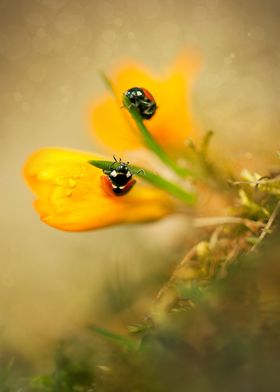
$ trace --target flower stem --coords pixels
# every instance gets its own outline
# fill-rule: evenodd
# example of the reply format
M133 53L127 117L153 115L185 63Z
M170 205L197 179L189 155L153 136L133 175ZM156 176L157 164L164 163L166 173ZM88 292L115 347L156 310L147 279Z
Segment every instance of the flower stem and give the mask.
M135 166L129 165L129 168L132 173L140 177L145 181L160 189L165 191L174 197L184 202L189 205L194 204L196 200L196 196L194 193L188 192L182 188L178 185L169 181L162 177L152 172L142 168ZM88 162L94 166L100 169L105 170L109 170L113 162L110 161L92 160Z
M131 105L129 98L124 95L123 100L124 105L129 112L136 124L143 138L144 142L148 148L152 151L159 157L161 161L179 176L184 177L191 175L190 170L181 167L176 164L166 153L153 137L144 124L141 116L138 112L135 106Z

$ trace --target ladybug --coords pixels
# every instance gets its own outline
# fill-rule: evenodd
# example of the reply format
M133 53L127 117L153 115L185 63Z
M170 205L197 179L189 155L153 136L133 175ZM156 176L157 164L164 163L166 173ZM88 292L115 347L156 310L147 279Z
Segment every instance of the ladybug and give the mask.
M148 119L152 118L155 113L157 109L157 106L154 98L150 92L146 89L144 88L134 87L124 92L124 94L129 100L131 105L135 107L143 119Z
M133 187L136 182L132 177L133 176L128 166L129 162L125 163L120 160L119 158L119 162L113 155L114 161L109 169L102 170L106 176L102 176L102 182L105 189L109 193L113 192L115 195L120 196L124 195Z

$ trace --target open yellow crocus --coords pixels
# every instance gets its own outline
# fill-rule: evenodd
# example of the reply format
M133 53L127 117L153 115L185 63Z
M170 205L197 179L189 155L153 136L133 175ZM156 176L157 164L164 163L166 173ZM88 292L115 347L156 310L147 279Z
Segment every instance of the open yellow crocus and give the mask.
M109 147L115 151L119 151L136 149L143 146L142 140L135 124L133 123L129 114L126 110L120 110L122 99L122 93L132 87L143 87L152 93L158 105L158 109L155 115L151 119L146 121L149 131L155 139L164 149L170 153L177 152L183 149L187 139L192 138L199 132L192 117L190 105L191 97L190 98L192 83L201 63L200 62L197 55L193 55L181 54L174 62L161 76L154 76L145 68L134 63L126 63L114 72L111 78L113 82L113 87L118 100L115 99L109 92L100 100L93 105L91 112L92 127L94 135L100 140L105 147Z
M102 186L101 179L102 171L89 164L88 160L101 159L97 155L77 151L55 148L44 148L32 154L27 161L24 168L24 175L31 188L37 197L34 204L43 222L62 230L71 231L78 231L94 229L122 223L141 222L156 220L172 212L174 205L171 199L164 192L152 187L138 184L125 195L121 196L110 195Z

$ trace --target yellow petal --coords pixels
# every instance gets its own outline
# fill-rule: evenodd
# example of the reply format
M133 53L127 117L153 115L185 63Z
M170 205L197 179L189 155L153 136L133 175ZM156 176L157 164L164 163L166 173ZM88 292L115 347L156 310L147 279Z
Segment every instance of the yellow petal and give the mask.
M37 197L34 204L42 220L51 226L68 231L78 231L94 229L121 223L150 221L159 219L172 211L173 206L171 201L163 192L153 188L144 186L138 182L126 195L122 196L109 195L102 187L101 182L102 171L89 164L88 160L101 159L98 156L84 152L55 148L44 148L32 154L27 161L24 170L24 177Z
M126 64L116 71L112 78L115 91L118 96L118 102L108 93L103 99L99 101L93 106L91 115L93 132L105 146L118 150L124 150L138 148L142 145L141 135L139 133L126 110L121 108L122 95L124 91L132 87L143 87L149 90L155 98L158 106L158 110L151 120L146 121L146 125L153 136L162 147L170 151L174 151L182 149L187 138L195 136L198 132L197 126L194 123L191 112L190 103L190 97L192 82L196 73L199 68L199 60L197 56L184 54L178 57L167 73L159 77L154 75L148 70L133 63Z

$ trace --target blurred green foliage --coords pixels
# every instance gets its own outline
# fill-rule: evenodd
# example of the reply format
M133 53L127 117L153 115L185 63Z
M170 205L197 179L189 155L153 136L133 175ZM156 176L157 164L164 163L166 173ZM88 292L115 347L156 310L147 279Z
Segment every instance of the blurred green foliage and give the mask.
M122 336L104 328L91 326L58 344L52 371L42 376L31 377L27 380L16 376L14 369L17 365L16 359L2 370L0 378L1 392L95 392L132 391L145 392L190 391L194 392L213 391L279 391L280 385L280 230L276 231L263 245L259 253L251 253L238 258L236 262L229 267L227 276L221 279L215 279L206 287L202 289L197 284L189 285L185 288L183 283L177 288L181 301L190 297L194 306L178 309L170 313L163 323L156 325L152 328L134 328L130 336Z

